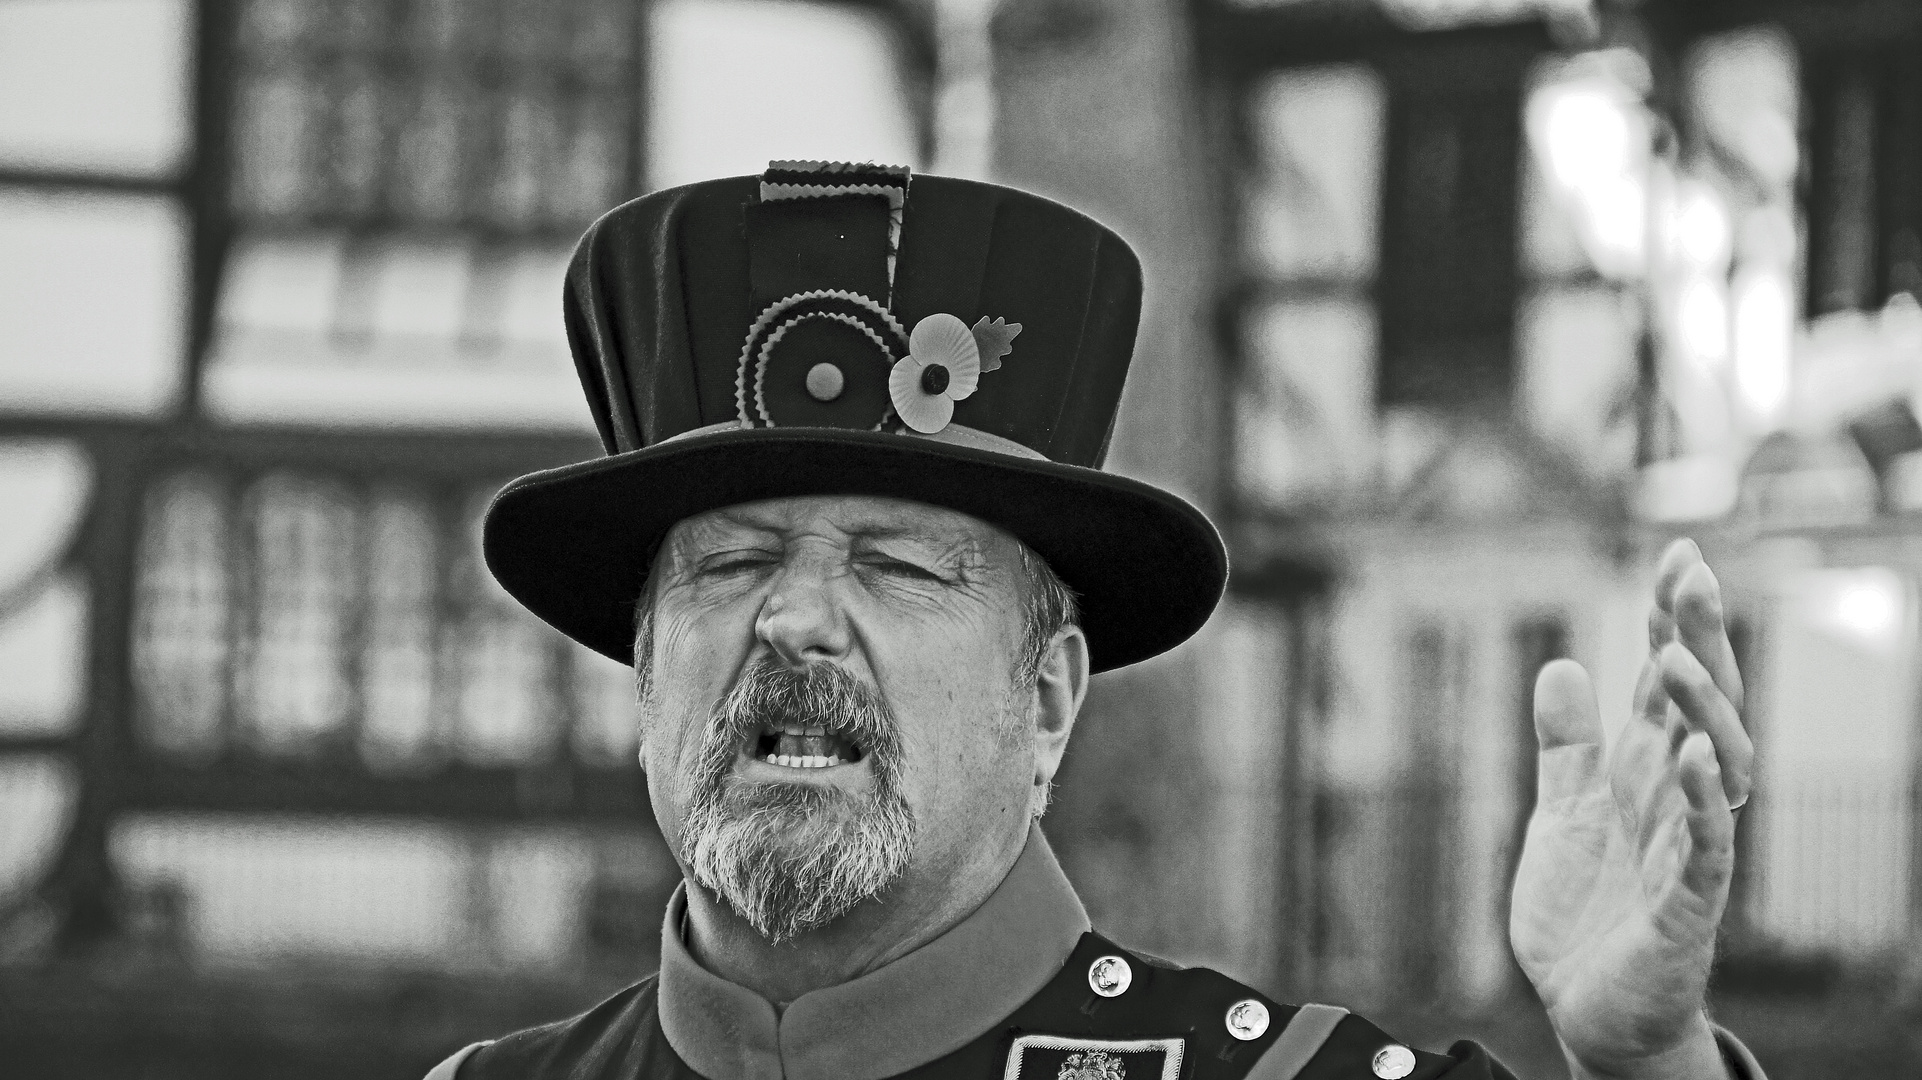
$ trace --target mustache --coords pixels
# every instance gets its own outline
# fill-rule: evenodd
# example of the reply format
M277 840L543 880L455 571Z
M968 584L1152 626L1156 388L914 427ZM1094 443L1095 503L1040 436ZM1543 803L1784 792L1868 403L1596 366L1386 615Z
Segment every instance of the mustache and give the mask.
M768 730L784 724L818 725L851 741L878 772L884 770L891 776L901 757L901 730L897 718L876 690L844 668L820 662L796 670L765 656L750 663L712 712L708 739L709 753L731 767L735 751Z

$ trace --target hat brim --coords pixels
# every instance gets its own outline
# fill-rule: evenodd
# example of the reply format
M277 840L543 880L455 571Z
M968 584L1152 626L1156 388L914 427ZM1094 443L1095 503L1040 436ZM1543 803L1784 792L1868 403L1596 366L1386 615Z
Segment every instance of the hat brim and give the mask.
M822 428L760 428L699 435L525 476L507 485L489 505L482 530L485 562L508 593L549 624L596 652L631 665L635 607L660 544L675 522L729 505L793 496L839 494L895 497L951 508L1003 528L1033 548L1077 595L1095 672L1121 667L1160 654L1192 636L1215 609L1226 582L1227 556L1217 531L1198 509L1176 496L1140 482L1101 471L894 434Z

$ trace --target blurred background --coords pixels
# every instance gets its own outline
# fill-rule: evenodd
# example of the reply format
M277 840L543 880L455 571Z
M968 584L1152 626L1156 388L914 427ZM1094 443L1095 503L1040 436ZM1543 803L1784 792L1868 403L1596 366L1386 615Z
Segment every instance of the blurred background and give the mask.
M1116 226L1145 257L1150 304L1110 464L1208 507L1233 548L1231 599L1182 650L1097 681L1047 829L1105 932L1155 953L1219 966L1280 996L1348 1003L1416 1042L1482 1037L1526 1077L1566 1075L1505 943L1506 887L1535 780L1528 688L1545 659L1582 659L1619 722L1643 656L1650 563L1673 535L1695 535L1722 576L1761 756L1713 1003L1777 1078L1912 1074L1922 1047L1917 591L1922 545L1922 2L1861 0L0 0L0 1070L10 1077L415 1077L464 1042L571 1013L652 969L660 908L675 879L633 762L632 673L567 642L512 605L477 562L476 515L507 477L598 453L561 331L558 282L573 239L598 212L642 191L795 158L869 159L1016 184L1058 197Z

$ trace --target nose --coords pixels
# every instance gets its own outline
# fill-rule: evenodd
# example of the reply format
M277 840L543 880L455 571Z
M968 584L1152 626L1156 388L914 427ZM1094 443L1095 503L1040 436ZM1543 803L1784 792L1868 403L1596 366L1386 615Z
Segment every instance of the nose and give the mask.
M836 597L837 567L823 558L802 558L782 567L756 619L756 634L786 665L797 669L818 661L839 659L847 653L852 638L845 612Z

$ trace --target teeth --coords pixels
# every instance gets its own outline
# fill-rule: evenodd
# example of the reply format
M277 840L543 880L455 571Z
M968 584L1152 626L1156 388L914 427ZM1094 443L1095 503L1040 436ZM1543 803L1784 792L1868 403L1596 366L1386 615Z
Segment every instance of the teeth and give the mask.
M796 755L772 754L763 759L769 763L787 768L814 769L830 767L849 763L845 759L838 756L820 755Z

